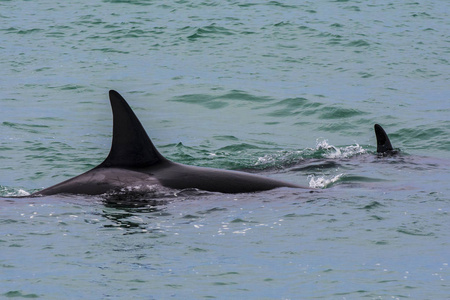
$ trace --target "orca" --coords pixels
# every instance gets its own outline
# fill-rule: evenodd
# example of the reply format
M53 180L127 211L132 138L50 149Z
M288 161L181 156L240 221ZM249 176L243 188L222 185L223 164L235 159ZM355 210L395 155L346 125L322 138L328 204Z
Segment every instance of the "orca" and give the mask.
M389 156L393 155L398 154L398 151L393 148L389 138L387 134L383 128L378 124L375 124L374 127L377 143L377 153L382 156Z
M30 196L42 196L60 194L100 195L129 189L142 192L168 188L177 190L194 189L211 192L230 193L246 193L264 191L282 187L293 188L301 188L311 190L310 188L278 180L244 172L193 166L186 165L170 161L160 154L154 145L140 122L124 98L117 91L109 90L109 96L113 114L113 125L112 144L109 154L102 163L90 170L80 175L34 193Z

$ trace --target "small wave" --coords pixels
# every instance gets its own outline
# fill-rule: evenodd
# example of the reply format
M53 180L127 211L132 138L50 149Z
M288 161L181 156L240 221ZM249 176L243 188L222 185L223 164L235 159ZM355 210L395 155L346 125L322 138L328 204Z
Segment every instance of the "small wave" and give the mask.
M282 3L278 1L270 1L266 4L270 6L275 6L285 8L296 8L298 7L294 5L290 5Z
M337 147L328 143L328 140L318 140L315 142L317 143L315 148L307 148L303 150L277 151L278 152L265 155L258 158L254 166L260 168L267 168L284 166L288 166L294 164L305 163L317 160L328 159L343 159L367 153L367 150L358 144L340 147ZM331 167L330 166L338 167L340 165L333 164L327 161L325 166ZM318 167L315 164L314 167Z
M302 151L279 151L279 152L272 154L265 155L261 157L260 156L255 164L256 167L268 168L266 167L276 167L280 165L280 161L283 165L294 163L302 160Z
M30 193L22 189L11 188L9 187L4 186L0 186L0 196L5 197L25 197L30 195Z
M50 128L50 126L38 124L15 123L12 122L3 121L1 125L12 128L18 130L27 132L32 133L41 133L40 129Z
M8 28L7 31L9 33L15 33L23 35L33 34L38 33L43 31L45 30L37 28L25 29L19 29L12 27L10 28Z
M373 201L371 202L360 208L360 209L369 210L375 209L378 208L385 206L384 205L377 201Z
M232 35L234 34L233 31L223 27L218 26L214 24L213 24L199 28L196 29L195 33L191 34L187 38L192 41L196 40L200 38L204 38L217 36Z
M18 297L23 298L38 298L40 297L36 294L26 294L19 291L13 290L15 291L10 291L3 294L2 295L8 298Z
M146 6L154 4L150 1L142 0L103 0L104 2L115 3L129 4L133 5Z
M249 102L259 103L268 102L272 101L271 97L254 95L238 90L231 90L230 92L223 94L187 94L174 97L171 101L179 102L183 103L200 105L210 109L220 109L227 106L234 101Z
M330 120L339 119L344 119L367 114L366 112L357 109L351 108L345 108L332 105L334 106L328 106L321 109L321 112L319 118L324 119Z
M357 155L363 154L367 152L363 147L358 144L346 146L344 147L337 147L328 143L328 140L324 140L320 141L319 139L315 142L317 143L315 151L325 151L322 155L323 157L331 159L348 158Z
M325 176L315 177L317 176L312 175L308 176L309 180L309 186L312 188L325 188L329 187L340 179L345 174L341 173L329 179L325 178Z
M370 43L366 42L368 41L362 40L354 40L356 41L352 41L347 44L346 45L346 46L353 47L366 47L370 46Z
M218 150L220 154L220 152L226 152L235 153L239 151L245 151L251 149L261 149L261 148L255 145L246 143L235 143L237 144L232 144L223 147Z

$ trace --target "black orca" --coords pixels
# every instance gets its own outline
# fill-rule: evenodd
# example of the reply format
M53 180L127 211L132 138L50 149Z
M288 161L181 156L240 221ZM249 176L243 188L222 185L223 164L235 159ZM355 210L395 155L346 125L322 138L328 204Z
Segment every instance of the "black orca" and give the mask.
M392 145L388 136L385 131L379 124L375 124L374 127L375 132L377 141L377 153L380 155L385 156L394 155L398 153L398 151L393 149Z
M178 190L189 189L195 189L212 192L231 193L243 193L263 191L282 187L297 188L308 188L302 186L286 182L244 172L224 170L184 165L170 161L161 155L155 147L138 119L128 104L118 92L111 90L109 94L113 115L113 130L112 145L108 156L100 165L80 175L32 194L31 196L40 196L58 194L74 194L97 195L129 189L140 192L151 191L160 188L166 188Z

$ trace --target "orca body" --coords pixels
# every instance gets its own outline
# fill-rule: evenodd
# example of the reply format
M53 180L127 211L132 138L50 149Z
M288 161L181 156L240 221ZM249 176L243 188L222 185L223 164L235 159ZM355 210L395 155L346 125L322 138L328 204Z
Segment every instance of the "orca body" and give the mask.
M130 107L121 95L115 91L111 90L109 95L113 113L113 134L111 150L107 157L101 164L87 172L55 185L32 194L32 196L39 196L59 194L75 194L98 195L130 188L139 192L152 191L161 188L166 188L179 190L188 189L196 189L205 191L227 193L245 193L269 190L282 187L297 188L308 188L294 184L244 172L224 170L184 165L170 161L162 156L157 150L148 136L140 122Z

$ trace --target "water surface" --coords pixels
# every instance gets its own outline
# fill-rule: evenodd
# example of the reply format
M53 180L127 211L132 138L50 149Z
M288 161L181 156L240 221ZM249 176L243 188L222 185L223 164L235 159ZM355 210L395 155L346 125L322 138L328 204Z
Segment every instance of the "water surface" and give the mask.
M449 162L450 158L449 23L449 1L390 2L386 1L234 1L215 2L163 1L115 1L94 2L0 1L1 72L0 91L0 196L0 295L5 298L80 299L200 299L204 298L293 299L304 298L339 299L443 299L449 296ZM108 89L116 89L128 100L160 152L173 161L202 166L245 170L317 188L319 192L309 194L300 190L282 189L262 193L231 195L183 192L121 205L99 198L53 196L33 199L14 198L72 177L94 167L106 157L111 141L112 119L107 96ZM377 158L373 126L376 122L384 127L401 156Z

